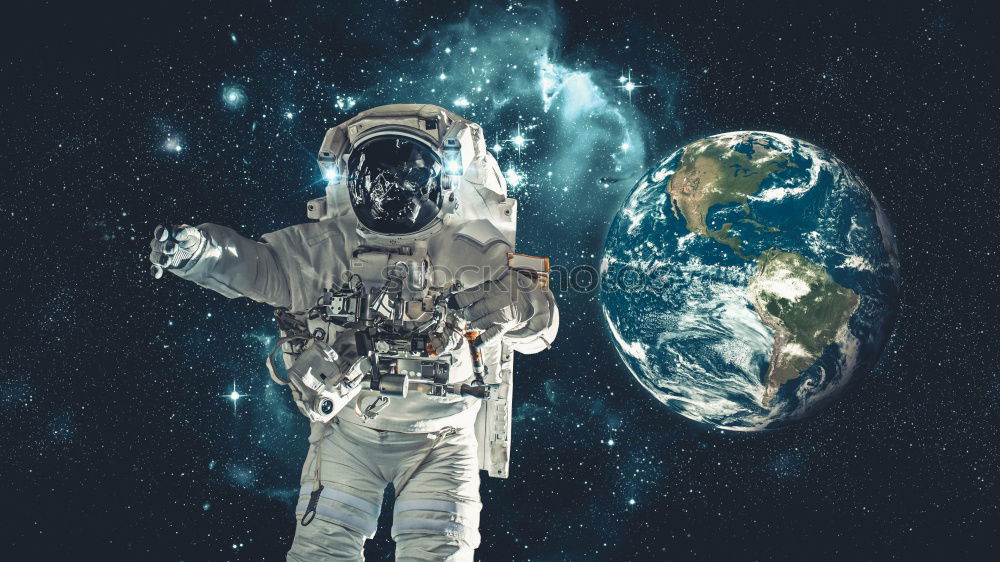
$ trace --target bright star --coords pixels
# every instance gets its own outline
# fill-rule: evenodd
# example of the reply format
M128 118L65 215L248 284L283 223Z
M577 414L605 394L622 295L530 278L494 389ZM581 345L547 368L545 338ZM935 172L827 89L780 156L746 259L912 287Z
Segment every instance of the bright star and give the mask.
M235 381L234 379L233 384L232 391L221 396L228 398L233 404L233 409L235 415L236 409L237 403L240 399L246 397L247 395L241 393L237 390Z
M460 97L454 101L454 105L457 107L467 107L471 104L470 103L468 99L464 97Z
M533 139L525 137L522 132L520 124L518 124L517 130L514 136L512 136L508 142L514 145L515 148L519 151L529 142Z
M631 73L631 69L630 69L627 76L620 76L618 80L621 85L617 87L623 90L628 94L630 101L632 96L633 91L638 88L643 87L644 85L633 82Z

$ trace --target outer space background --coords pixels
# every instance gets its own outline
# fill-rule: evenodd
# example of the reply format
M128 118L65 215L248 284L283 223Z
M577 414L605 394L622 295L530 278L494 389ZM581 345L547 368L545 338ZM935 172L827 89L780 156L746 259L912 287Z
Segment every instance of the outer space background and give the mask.
M158 282L148 276L148 241L157 222L221 223L252 237L306 220L305 201L324 192L314 157L326 129L368 107L389 103L435 102L482 124L520 202L519 250L567 266L598 264L607 226L637 177L653 162L691 140L726 130L758 129L789 133L831 150L864 177L893 220L903 258L904 294L896 331L879 367L819 417L778 432L738 434L709 430L672 414L641 389L615 353L595 294L559 293L562 328L552 351L518 359L511 479L484 479L481 560L992 559L998 544L998 434L1000 395L994 330L1000 308L996 222L997 22L985 4L785 3L426 3L381 1L363 3L39 3L6 13L0 126L4 136L0 243L5 359L0 366L2 558L164 560L275 560L288 548L308 426L283 390L270 383L262 362L276 333L267 305L225 298L170 276ZM388 502L376 537L365 550L370 560L391 560Z

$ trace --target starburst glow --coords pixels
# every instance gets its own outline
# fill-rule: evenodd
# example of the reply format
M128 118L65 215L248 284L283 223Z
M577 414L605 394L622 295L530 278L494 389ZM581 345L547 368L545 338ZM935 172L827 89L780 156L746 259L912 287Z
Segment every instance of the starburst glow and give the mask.
M632 97L633 92L638 88L644 87L644 85L633 82L631 68L626 75L619 76L618 80L619 84L618 88L626 92L628 95L630 102Z
M221 396L226 398L232 402L233 410L234 414L236 413L237 405L240 399L248 397L247 395L242 393L237 390L235 379L232 386L232 390L227 393L222 394Z
M525 179L523 173L518 172L515 168L511 167L506 170L504 174L508 185L512 187L516 187L522 183Z
M163 147L166 151L175 153L179 153L183 150L183 146L180 140L176 137L168 137L164 142Z

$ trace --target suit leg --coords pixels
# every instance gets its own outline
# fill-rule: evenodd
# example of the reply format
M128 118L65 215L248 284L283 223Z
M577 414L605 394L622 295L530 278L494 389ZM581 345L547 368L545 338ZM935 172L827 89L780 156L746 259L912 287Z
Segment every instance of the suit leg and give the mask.
M396 561L433 560L455 562L471 561L480 540L478 529L480 508L479 481L476 438L472 429L465 429L443 438L424 459L415 459L415 463L423 460L406 482L393 482L399 492L396 500L391 534L396 543Z
M290 562L302 562L319 560L342 561L363 561L363 546L366 539L374 536L383 496L387 482L376 467L369 463L371 445L346 435L338 423L332 423L326 435L311 446L302 473L300 496L296 510L296 533L286 559ZM302 523L315 488L317 450L320 457L320 481L323 487L318 496L311 522L306 516L307 525Z

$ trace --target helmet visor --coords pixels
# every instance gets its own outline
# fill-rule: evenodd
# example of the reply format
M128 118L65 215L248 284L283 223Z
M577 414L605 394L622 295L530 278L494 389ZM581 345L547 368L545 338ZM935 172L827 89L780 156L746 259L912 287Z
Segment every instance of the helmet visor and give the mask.
M352 206L361 224L375 232L385 234L407 234L417 232L430 223L439 213L442 201L441 183L442 159L431 147L411 138L400 136L380 136L362 143L353 150L348 160L348 184Z

